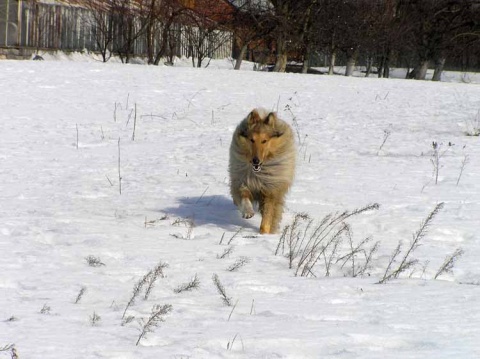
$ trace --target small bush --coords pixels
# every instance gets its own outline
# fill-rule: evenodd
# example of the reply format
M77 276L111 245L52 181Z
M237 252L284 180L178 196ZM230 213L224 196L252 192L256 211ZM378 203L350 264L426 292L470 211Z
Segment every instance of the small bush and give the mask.
M227 295L226 291L217 274L212 275L212 279L217 290L221 297L222 302L226 305L228 306L232 306L232 298Z
M377 283L382 284L392 279L396 279L403 273L417 264L418 260L412 258L413 252L421 245L421 240L425 237L434 218L443 207L444 203L443 202L436 205L435 207L421 224L420 228L413 234L413 238L409 246L400 261L397 267L393 269L393 266L396 260L402 253L402 243L398 244L391 257L388 265L382 279Z
M343 261L342 268L348 261L353 261L353 270L356 275L364 273L370 262L372 254L379 245L376 244L369 250L362 247L371 240L365 240L359 245L354 245L351 235L351 228L345 221L349 218L371 210L377 210L380 206L376 203L351 211L345 211L341 213L331 213L326 216L317 224L309 215L304 213L300 213L295 216L291 224L285 227L279 240L275 254L281 253L288 258L289 264L289 268L294 269L296 276L317 276L318 272L315 270L323 265L324 275L329 277L333 264ZM343 255L339 252L346 235L349 239L350 253ZM360 253L365 253L365 262L362 269L359 268L359 263L355 261Z
M77 296L74 303L77 304L78 304L83 297L87 290L88 289L84 286L82 286L78 294L77 295Z
M469 136L480 136L480 108L475 115L470 118L472 119L467 120L467 126L466 135Z
M234 263L227 268L227 270L231 272L236 271L240 268L242 267L250 261L249 258L245 257L241 256L243 257L238 258Z
M88 265L92 267L96 267L105 266L105 265L101 260L101 259L92 255L88 255L90 256L85 257L85 261L86 260Z
M172 311L172 307L169 303L165 305L154 305L151 311L149 318L145 320L143 319L139 321L140 325L140 334L135 345L138 346L141 340L141 339L145 338L147 334L153 332L154 330L160 323L165 321L164 316Z
M189 282L181 285L174 289L174 293L178 294L187 291L191 291L200 287L200 281L198 278L197 274L195 274L194 278Z

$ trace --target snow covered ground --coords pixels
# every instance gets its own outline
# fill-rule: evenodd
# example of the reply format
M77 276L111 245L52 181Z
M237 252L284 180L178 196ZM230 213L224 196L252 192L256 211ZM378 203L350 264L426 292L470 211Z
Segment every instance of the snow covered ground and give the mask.
M389 79L372 79L235 71L227 60L211 63L208 69L128 65L82 61L0 61L0 350L0 358L10 358L13 344L19 358L349 358L480 358L480 138L466 135L480 126L480 89L478 75L468 74L469 83L454 80L466 75L446 74L451 81L438 83ZM296 213L307 213L317 223L327 215L378 203L381 207L346 219L351 231L342 235L335 251L329 246L308 277L295 276L296 257L290 270L288 258L276 252L281 235L258 235L259 215L244 221L229 199L227 164L230 139L236 124L257 105L275 110L294 127L298 142L298 164L295 184L289 193L282 226L291 224ZM409 259L419 261L386 284L379 284L399 243L402 251L391 267L397 267L422 223L439 203L443 203ZM367 253L376 241L379 245L363 275L352 277L353 261L341 266L351 252L349 238L356 244L368 237L372 239L362 247ZM146 285L136 294L133 289L146 274L161 263L167 265L145 300ZM145 336L140 336L155 305L171 305L173 309L154 324ZM433 279L441 266L458 248L464 251L450 270ZM217 276L232 306L225 305L212 276ZM197 283L189 292L176 290L196 277ZM356 272L365 262L363 251L355 255ZM437 143L439 158L436 172L433 143Z

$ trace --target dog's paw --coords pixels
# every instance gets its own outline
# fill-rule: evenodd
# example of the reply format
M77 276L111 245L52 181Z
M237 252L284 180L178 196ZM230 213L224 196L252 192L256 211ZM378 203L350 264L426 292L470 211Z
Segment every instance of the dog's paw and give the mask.
M249 219L253 217L254 216L254 212L253 211L251 212L244 212L242 213L242 217L245 219Z
M240 210L241 208L242 217L246 219L252 218L254 215L253 205L252 204L250 200L246 198L243 198L241 203Z

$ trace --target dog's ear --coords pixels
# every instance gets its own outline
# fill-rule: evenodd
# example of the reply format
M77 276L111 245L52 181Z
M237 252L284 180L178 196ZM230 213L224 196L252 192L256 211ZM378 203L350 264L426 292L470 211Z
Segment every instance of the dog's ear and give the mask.
M265 124L271 126L271 127L275 127L276 119L277 119L276 114L277 113L271 112L267 115L267 116L264 121Z
M246 122L245 120L240 123L238 130L238 136L246 138L248 138L249 132L249 128L250 130L251 126L249 123L250 117L250 113L247 117Z
M269 123L273 130L273 134L272 137L280 137L284 134L287 129L287 128L286 124L282 121L278 120L275 113L272 113L266 118L269 119Z
M248 125L253 125L257 123L261 122L261 119L259 114L256 108L250 112L250 113L247 117L247 121Z
M243 129L240 129L239 136L247 138L248 137L247 134L247 130L245 128L241 128Z

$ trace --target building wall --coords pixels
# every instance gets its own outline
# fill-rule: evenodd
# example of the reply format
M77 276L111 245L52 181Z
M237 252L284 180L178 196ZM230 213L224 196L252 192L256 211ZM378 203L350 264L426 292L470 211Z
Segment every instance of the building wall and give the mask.
M16 44L18 35L18 16L19 2L12 0L0 0L0 46L11 46Z
M79 6L71 6L54 2L0 0L0 58L6 58L10 53L12 57L28 57L34 52L55 50L70 51L100 51L98 41L102 36L99 27L98 11L93 15L92 10ZM217 41L220 37L224 43L220 46L214 46L206 42L204 47L213 49L209 53L210 57L219 58L231 56L232 46L232 34L227 31L217 31L225 36L213 36L210 41ZM188 31L200 31L196 27L178 24L174 27L178 34L175 38L180 42L175 46L175 56L196 56L187 42L187 37L181 35ZM114 33L114 39L110 49L115 53L125 45L124 32L120 27L122 22L120 16L105 13L105 21L110 24ZM147 52L147 34L143 34L134 40L131 49L132 56L146 56ZM143 19L137 17L132 19L133 32L141 28ZM159 42L154 42L154 47ZM154 48L154 53L159 49ZM159 30L163 26L157 26Z

